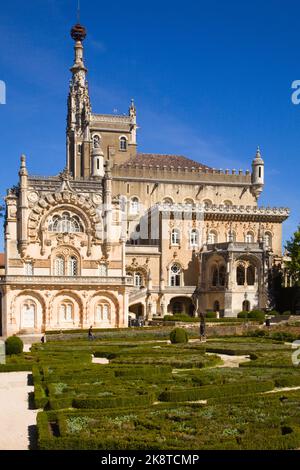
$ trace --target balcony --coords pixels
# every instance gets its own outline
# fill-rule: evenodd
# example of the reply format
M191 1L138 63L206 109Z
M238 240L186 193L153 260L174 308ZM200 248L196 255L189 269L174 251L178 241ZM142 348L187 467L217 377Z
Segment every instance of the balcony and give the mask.
M90 285L97 286L107 286L111 285L116 286L133 286L133 279L131 276L121 277L110 277L106 276L100 277L74 276L29 276L15 275L11 276L9 275L7 276L0 276L0 284L19 285L45 285L49 286L54 285L77 286L86 286Z

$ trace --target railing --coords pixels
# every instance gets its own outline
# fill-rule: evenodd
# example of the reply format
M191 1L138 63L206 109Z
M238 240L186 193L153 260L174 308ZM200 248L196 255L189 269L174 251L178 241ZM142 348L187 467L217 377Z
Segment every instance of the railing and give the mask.
M34 285L38 284L43 285L57 284L72 285L120 285L133 286L133 279L131 276L121 277L111 277L105 276L101 277L65 276L27 276L9 275L7 276L0 276L0 283L11 284L27 284Z

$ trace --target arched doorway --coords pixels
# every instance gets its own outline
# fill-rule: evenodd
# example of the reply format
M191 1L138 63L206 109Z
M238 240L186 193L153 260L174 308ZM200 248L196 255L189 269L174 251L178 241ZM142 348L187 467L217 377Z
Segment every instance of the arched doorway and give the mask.
M242 306L242 310L248 312L250 311L250 302L248 300L244 300Z
M195 307L191 299L187 297L176 297L171 299L169 304L168 307L168 314L176 315L177 314L181 314L185 315L194 316L195 314Z

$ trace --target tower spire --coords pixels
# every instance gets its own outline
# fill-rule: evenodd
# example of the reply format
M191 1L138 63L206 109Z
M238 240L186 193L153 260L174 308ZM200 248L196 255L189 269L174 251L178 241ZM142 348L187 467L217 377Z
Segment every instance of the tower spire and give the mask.
M81 177L85 177L89 171L89 156L87 153L90 137L90 133L89 129L91 117L91 106L87 78L87 70L84 63L83 42L87 34L85 27L78 22L71 30L71 36L75 43L74 49L75 51L75 57L73 66L71 68L72 75L68 100L67 135L67 168L74 178ZM78 16L80 5L78 2Z
M80 0L78 0L77 11L77 23L80 24Z

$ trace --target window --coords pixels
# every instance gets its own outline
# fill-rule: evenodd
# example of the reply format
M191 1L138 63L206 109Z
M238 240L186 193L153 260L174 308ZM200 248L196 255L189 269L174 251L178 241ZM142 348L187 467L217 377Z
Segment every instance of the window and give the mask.
M70 303L63 303L60 308L61 320L67 322L71 322L73 319L73 305Z
M99 135L94 135L93 138L93 148L100 148L100 146L101 140Z
M242 304L242 311L249 312L250 310L250 302L248 300L244 300Z
M215 301L214 304L213 311L215 312L219 312L220 310L220 305L219 301Z
M173 307L173 313L174 315L178 314L182 314L183 312L183 307L182 302L174 302Z
M68 261L68 276L77 276L78 274L78 261L76 257L75 256L71 256Z
M236 233L233 231L228 231L227 234L227 242L234 241L232 242L236 242Z
M25 275L28 276L32 276L34 274L33 269L33 263L31 262L26 262L25 265Z
M137 197L133 197L130 202L130 213L133 215L137 215L139 212L139 199Z
M237 285L244 285L245 283L245 267L241 265L238 265L237 268L236 273L236 277Z
M99 276L107 276L107 265L105 264L100 264L99 269Z
M173 200L169 197L167 197L163 199L163 204L173 204Z
M110 308L109 304L104 304L100 303L102 304L98 304L95 309L95 322L110 322L111 320L111 315Z
M265 244L267 248L272 248L272 236L270 232L265 232L264 239L265 237Z
M176 263L177 264L173 264L170 269L170 286L174 287L176 286L180 286L181 284L181 269L180 265Z
M247 267L247 285L251 286L255 284L255 270L254 266L251 265Z
M254 236L253 232L249 232L251 231L247 232L247 233L245 237L245 242L248 243L253 243L254 241Z
M220 266L217 265L213 267L212 274L211 282L213 287L223 287L225 286L226 278L226 268L224 265Z
M191 229L190 238L190 245L194 247L194 246L198 246L199 242L199 235L198 230L194 229L192 231Z
M139 272L135 272L134 275L134 286L137 287L141 287L142 285L143 277L141 273Z
M120 150L122 151L126 151L127 149L127 138L123 136L123 137L120 138Z
M53 215L48 224L48 230L51 232L66 233L70 233L83 232L83 228L81 223L78 217L74 215L68 213L64 213L61 215Z
M22 306L21 313L21 326L24 328L33 328L35 327L36 319L36 305L31 300L27 300Z
M259 178L261 178L261 167L259 167Z
M203 202L204 206L206 207L210 207L212 205L212 201L208 199L205 199Z
M180 231L177 229L172 229L171 236L171 244L174 245L179 245L180 243Z
M207 243L209 244L213 244L217 243L217 233L214 231L210 231L208 235L208 239Z
M65 272L65 261L63 257L57 257L54 262L54 274L57 276L64 276Z
M194 203L193 199L189 198L186 198L184 201L184 203L189 205L193 205Z

